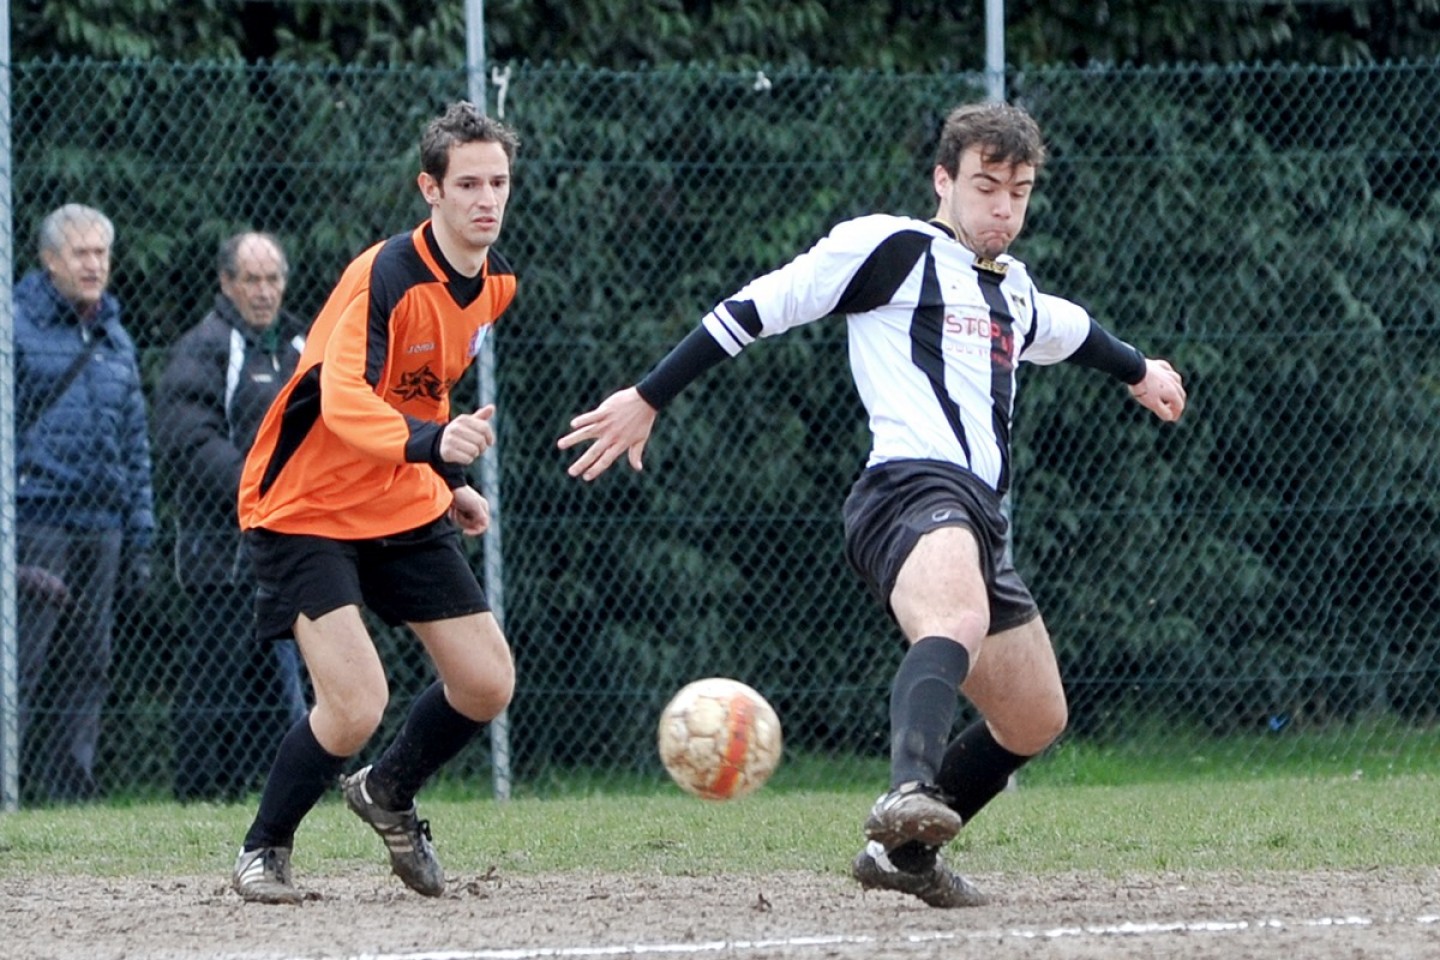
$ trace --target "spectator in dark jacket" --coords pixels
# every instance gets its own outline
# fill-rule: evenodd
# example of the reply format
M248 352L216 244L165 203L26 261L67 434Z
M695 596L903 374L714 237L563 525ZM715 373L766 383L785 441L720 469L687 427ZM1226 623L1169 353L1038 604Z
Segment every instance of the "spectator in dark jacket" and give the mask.
M22 795L49 801L86 800L96 795L95 762L102 708L108 690L116 599L137 599L147 587L154 523L145 402L134 343L121 324L121 304L108 292L114 225L100 210L68 203L43 219L38 242L42 269L24 276L14 291L14 339L16 351L17 564L26 572L18 598L20 728L23 740Z
M191 633L184 678L176 696L174 793L181 800L236 799L262 777L282 735L306 713L294 641L260 644L253 628L254 579L240 539L235 505L243 461L268 406L294 370L302 348L305 325L281 308L289 269L282 246L272 235L245 231L224 242L218 260L220 291L211 310L174 344L157 396L156 440L178 526L175 558L177 579L189 596Z

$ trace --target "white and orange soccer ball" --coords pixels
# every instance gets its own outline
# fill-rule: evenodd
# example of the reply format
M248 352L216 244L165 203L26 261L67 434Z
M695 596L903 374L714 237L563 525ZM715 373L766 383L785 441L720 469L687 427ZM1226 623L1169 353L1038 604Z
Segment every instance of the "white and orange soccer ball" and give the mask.
M737 799L761 787L776 769L782 753L782 732L777 713L762 695L747 685L729 678L713 677L691 682L676 693L661 714L657 737L660 757L671 778L685 791L705 799L721 801Z

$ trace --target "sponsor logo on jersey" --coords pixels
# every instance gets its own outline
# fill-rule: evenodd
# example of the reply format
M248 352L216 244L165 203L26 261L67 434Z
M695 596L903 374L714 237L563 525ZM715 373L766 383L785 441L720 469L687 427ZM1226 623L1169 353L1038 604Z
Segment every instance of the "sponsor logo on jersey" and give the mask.
M419 369L402 373L394 391L404 400L414 400L424 397L437 401L441 400L444 392L444 383L431 369L428 364Z
M481 325L474 333L470 339L467 350L467 357L472 358L476 357L479 353L485 337L487 326Z

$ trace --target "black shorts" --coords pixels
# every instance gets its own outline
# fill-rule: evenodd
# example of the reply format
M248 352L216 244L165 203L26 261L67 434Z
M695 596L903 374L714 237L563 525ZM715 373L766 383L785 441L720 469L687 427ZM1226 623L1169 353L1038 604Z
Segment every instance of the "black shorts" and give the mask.
M964 526L972 531L979 546L980 561L989 599L990 633L998 633L1022 625L1040 615L1030 591L1014 567L1006 539L1008 525L997 494L967 470L940 461L900 460L881 463L864 471L853 486L844 506L847 560L892 615L889 600L902 565L922 535L943 526Z
M463 552L457 527L446 515L411 531L385 537L354 541L274 532L258 528L245 531L245 542L256 573L256 632L260 641L293 638L293 625L301 613L312 620L347 605L364 606L392 625L442 620L490 610L488 601Z

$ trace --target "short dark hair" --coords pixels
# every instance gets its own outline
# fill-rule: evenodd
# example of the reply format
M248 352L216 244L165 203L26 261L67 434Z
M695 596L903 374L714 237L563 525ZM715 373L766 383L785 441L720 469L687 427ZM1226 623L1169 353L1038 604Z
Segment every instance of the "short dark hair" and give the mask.
M1046 160L1046 148L1038 124L1022 107L1000 102L982 102L962 105L952 110L947 117L942 128L936 152L935 165L943 167L952 178L958 174L960 158L968 148L979 146L983 160L988 163L1030 164L1038 170Z
M520 142L517 133L506 124L483 113L472 103L463 100L452 103L444 114L432 120L427 124L420 143L421 170L442 183L448 170L449 155L453 147L473 142L497 142L504 150L508 159L513 162Z

